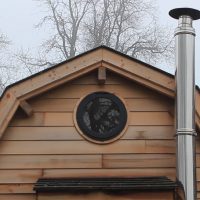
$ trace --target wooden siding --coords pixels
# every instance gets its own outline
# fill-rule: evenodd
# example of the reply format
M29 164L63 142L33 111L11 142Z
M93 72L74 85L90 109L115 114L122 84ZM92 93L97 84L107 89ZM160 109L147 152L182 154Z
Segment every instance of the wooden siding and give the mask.
M200 199L200 136L198 135L196 139L196 172L197 188L197 199Z
M36 199L35 193L32 188L37 179L43 177L65 177L122 176L126 177L153 176L166 176L174 180L176 176L175 167L174 111L173 100L156 93L151 90L111 73L107 73L105 85L98 85L97 72L95 72L59 87L27 101L33 110L33 115L28 117L20 110L18 110L8 127L0 143L0 199L16 199L29 200ZM123 136L118 140L112 143L106 144L96 144L86 141L78 132L75 127L73 119L73 111L79 101L83 96L95 91L107 91L120 96L124 101L128 110L128 127ZM124 197L117 197L119 200L135 198L139 200L154 199L172 199L171 194L155 193L147 197L141 194L134 194ZM52 200L53 199L77 199L70 195L51 196ZM108 195L98 193L94 198L101 199L113 199ZM45 195L39 195L38 200L43 200L51 197ZM87 199L93 199L92 195L88 195Z
M119 200L134 200L132 199L139 200L166 200L173 199L173 195L168 192L161 192L155 193L157 192L150 192L144 193L139 192L141 193L136 193L128 194L130 193L120 194L104 194L100 193L84 194L61 194L56 194L52 195L44 194L39 195L38 200L65 200L63 199L72 200L81 200L86 199L91 200L95 199L96 200L114 200L112 199Z

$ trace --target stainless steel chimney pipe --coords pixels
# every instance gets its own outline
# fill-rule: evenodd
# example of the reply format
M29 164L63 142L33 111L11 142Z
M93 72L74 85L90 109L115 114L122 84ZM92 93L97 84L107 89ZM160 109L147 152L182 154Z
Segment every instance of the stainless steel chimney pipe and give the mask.
M194 100L195 84L195 79L194 75L195 67L194 51L195 47L195 31L192 25L193 20L196 20L200 18L200 11L194 9L188 8L178 8L170 11L169 14L172 17L179 20L178 22L178 26L175 31L176 49L176 65L177 69L176 74L176 127L177 131L176 135L177 147L177 178L183 186L185 197L186 200L196 200L196 189L195 148L195 138L196 134L195 129L195 104Z

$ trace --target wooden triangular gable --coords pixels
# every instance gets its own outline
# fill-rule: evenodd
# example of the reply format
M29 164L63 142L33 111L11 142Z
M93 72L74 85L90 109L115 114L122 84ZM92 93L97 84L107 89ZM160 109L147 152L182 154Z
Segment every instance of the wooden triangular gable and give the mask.
M174 76L167 73L147 64L118 52L105 46L102 46L82 54L48 69L34 75L16 83L8 87L4 92L1 99L0 104L0 137L2 136L5 130L17 109L20 105L24 105L26 110L26 104L24 104L24 101L47 91L90 72L96 69L104 67L104 68L114 72L128 79L136 82L144 86L152 89L169 97L174 98L175 94L175 85ZM196 96L196 122L198 127L200 127L200 93L197 89Z

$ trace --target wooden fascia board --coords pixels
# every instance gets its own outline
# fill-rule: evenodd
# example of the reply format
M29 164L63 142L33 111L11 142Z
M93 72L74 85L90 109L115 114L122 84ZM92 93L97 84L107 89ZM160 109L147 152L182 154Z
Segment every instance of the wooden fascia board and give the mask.
M175 86L175 82L173 77L170 77L165 74L146 66L145 65L138 62L138 63L128 58L121 55L119 55L106 49L103 49L103 59L104 63L107 63L111 65L113 70L116 68L115 65L119 69L123 70L135 76L134 80L142 83L148 87L154 88L159 91L160 90L157 89L162 88L169 91L165 94L169 96L174 96ZM117 70L118 69L114 70L117 71Z
M119 74L128 79L136 82L144 86L154 90L167 96L173 98L175 97L175 93L174 89L169 88L164 86L165 85L161 85L158 83L156 83L150 79L144 77L126 70L125 68L123 69L122 69L119 67L112 65L113 64L103 62L102 65L111 71L115 72L115 73ZM175 81L172 79L168 81Z
M34 79L28 80L27 83L20 85L19 85L16 87L12 88L12 92L21 100L25 100L40 94L45 92L56 87L74 79L85 74L90 72L91 71L97 69L100 65L101 67L101 62L99 62L92 65L86 67L82 69L80 69L76 71L72 71L72 72L67 74L67 75L58 76L57 78L50 80L52 79L46 79L46 81L41 77L34 77ZM39 82L41 81L42 83Z
M19 102L13 94L13 93L8 90L4 95L4 98L1 99L0 110L0 138L1 138L4 132L8 125L8 124L12 118L17 109L19 105Z
M21 83L11 88L12 91L14 95L18 98L22 98L26 99L31 97L34 95L30 94L35 92L35 95L53 88L68 81L72 79L72 78L75 73L75 77L77 77L81 75L85 72L89 71L96 67L96 65L100 65L102 58L102 49L99 49L95 51L73 60L69 62L64 63L63 65L59 66L56 68L40 74Z

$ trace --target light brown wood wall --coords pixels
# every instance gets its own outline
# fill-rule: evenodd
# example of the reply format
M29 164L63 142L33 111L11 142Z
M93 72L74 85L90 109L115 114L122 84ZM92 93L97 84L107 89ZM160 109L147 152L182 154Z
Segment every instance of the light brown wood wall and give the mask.
M197 176L196 174L197 184L197 199L199 200L200 198L200 135L198 135L196 139L196 172Z
M28 101L28 103L32 106L34 113L32 117L26 117L20 109L14 117L0 142L0 199L25 200L37 199L32 189L34 184L38 178L45 177L69 177L108 176L131 176L135 177L140 176L167 176L175 181L175 166L174 111L173 101L141 86L112 74L107 74L107 79L104 85L99 85L97 79L97 74L93 73L89 75L64 85L60 87ZM73 117L73 111L79 99L85 95L96 91L107 91L120 96L125 102L127 106L129 115L128 123L128 127L124 135L119 140L109 144L101 145L92 143L87 141L81 137L74 126ZM140 196L138 199L145 200L150 198ZM43 195L38 199L50 199ZM200 162L198 154L197 159L198 167ZM170 199L171 197L167 198L164 194L163 199ZM200 176L199 169L196 174ZM59 199L63 199L61 194Z
M173 199L173 194L168 192L145 192L147 193L141 192L137 192L139 193L135 193L129 194L130 193L124 194L104 194L100 193L84 194L61 194L55 194L51 195L51 196L47 194L43 194L39 195L38 200L61 200L65 199L76 200L81 200L85 199L90 200L129 200L166 200Z

